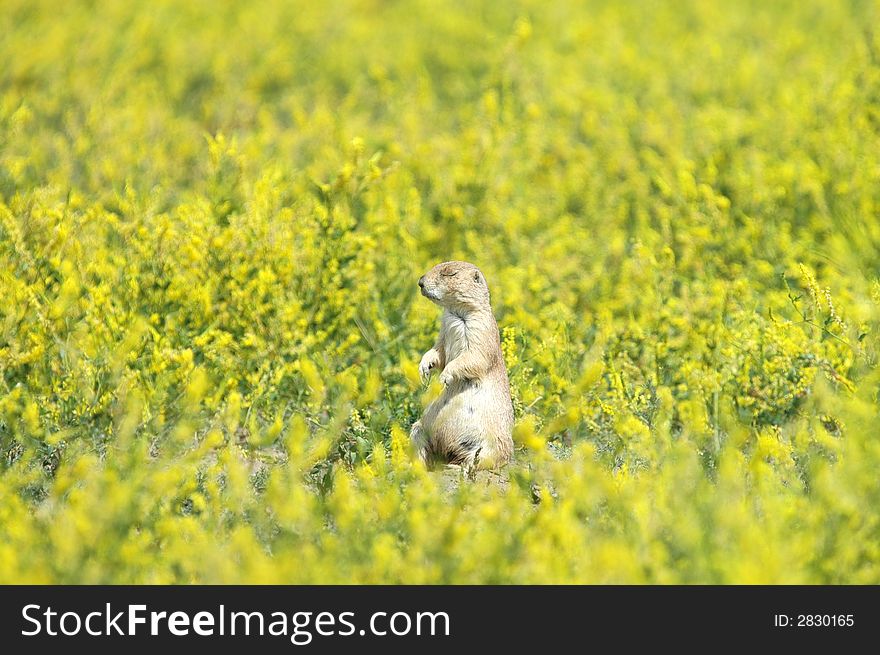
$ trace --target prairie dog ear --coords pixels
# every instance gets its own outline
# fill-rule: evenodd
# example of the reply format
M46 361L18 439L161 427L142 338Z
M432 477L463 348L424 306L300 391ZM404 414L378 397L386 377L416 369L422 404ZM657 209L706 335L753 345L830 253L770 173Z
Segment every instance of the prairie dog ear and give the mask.
M481 281L481 276L479 271L474 271L473 276L473 278L476 283L480 283Z

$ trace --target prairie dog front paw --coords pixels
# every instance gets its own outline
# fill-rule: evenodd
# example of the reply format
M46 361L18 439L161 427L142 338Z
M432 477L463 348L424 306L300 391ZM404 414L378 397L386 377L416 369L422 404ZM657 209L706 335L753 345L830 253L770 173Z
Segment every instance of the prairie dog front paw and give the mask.
M439 367L440 361L439 353L435 349L431 349L424 354L419 365L419 371L420 377L423 382L428 379L433 369Z

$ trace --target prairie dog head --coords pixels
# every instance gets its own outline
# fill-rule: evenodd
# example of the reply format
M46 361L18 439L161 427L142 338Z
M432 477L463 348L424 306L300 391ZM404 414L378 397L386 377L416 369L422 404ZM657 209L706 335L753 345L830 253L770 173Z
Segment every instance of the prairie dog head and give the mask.
M489 308L489 292L485 277L479 269L471 263L460 261L449 261L436 265L420 278L418 283L422 294L436 304L454 311L468 311L483 308Z

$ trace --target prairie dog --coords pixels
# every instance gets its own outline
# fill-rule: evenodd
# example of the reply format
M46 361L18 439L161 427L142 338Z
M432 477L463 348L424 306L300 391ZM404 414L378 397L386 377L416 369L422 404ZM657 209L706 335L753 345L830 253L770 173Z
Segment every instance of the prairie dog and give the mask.
M436 370L444 387L442 395L427 407L421 419L414 423L411 430L411 438L419 456L424 462L458 464L469 469L499 467L509 460L513 451L512 430L514 418L507 371L500 346L499 330L490 305L490 296L485 277L477 267L467 262L452 261L438 264L420 278L418 282L422 295L443 308L440 333L434 346L423 355L419 367L420 376L425 380Z

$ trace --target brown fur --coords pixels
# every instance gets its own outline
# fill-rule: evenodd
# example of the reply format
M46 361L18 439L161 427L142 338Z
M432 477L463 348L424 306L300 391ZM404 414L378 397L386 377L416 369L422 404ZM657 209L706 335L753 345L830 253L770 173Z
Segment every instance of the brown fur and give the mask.
M411 435L420 457L427 462L438 461L479 468L494 468L509 461L513 448L512 436L513 412L507 373L501 349L498 328L490 306L489 292L485 278L477 267L467 262L451 261L436 265L418 281L422 294L443 308L440 333L434 346L423 356L419 369L424 380L436 369L445 388L442 395L427 408L422 418L413 425Z

